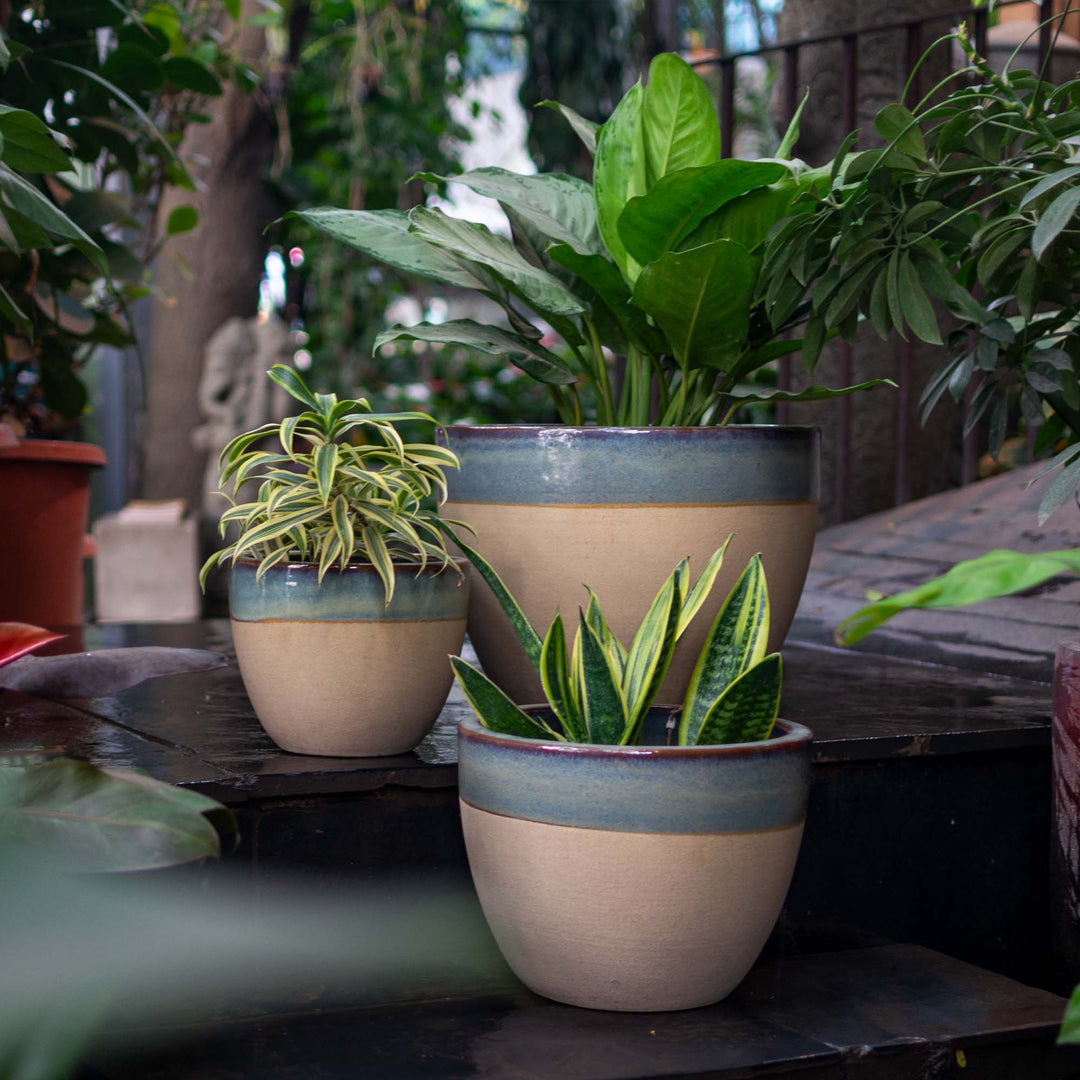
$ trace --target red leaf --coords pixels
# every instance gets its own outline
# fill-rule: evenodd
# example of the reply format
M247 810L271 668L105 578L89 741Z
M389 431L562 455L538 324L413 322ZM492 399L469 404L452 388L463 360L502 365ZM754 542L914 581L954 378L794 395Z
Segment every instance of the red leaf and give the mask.
M22 656L64 636L33 625L17 622L0 622L0 667L17 659Z

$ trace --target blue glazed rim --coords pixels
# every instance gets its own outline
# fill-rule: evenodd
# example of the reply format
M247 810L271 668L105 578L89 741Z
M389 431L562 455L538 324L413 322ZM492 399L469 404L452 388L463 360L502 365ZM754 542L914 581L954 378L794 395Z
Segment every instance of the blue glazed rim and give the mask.
M694 506L809 503L819 501L820 429L810 426L751 425L727 427L564 427L544 425L465 425L448 427L438 438L459 455L462 468L447 475L450 503L558 506Z
M478 810L505 817L556 825L626 833L702 835L757 833L797 827L805 820L810 784L810 731L801 725L779 719L780 734L765 741L690 747L664 746L619 747L559 743L491 732L470 716L459 723L459 792L462 802ZM675 710L671 706L654 709L659 714Z
M229 565L229 617L246 623L270 620L327 621L423 621L465 618L468 604L468 578L463 572L469 563L459 556L450 558L453 565L444 567L432 559L420 574L420 563L393 559L397 582L391 604L386 608L382 581L372 563L350 562L344 570L332 567L318 584L318 564L307 562L287 562L271 567L258 583L255 578L259 560L240 558ZM290 590L282 586L286 584L298 587Z
M485 726L474 716L466 716L458 722L459 737L513 749L544 754L556 753L573 758L609 758L613 756L632 758L756 757L789 750L801 750L813 740L813 733L804 725L778 717L776 727L783 729L783 734L752 742L682 746L651 745L621 746L561 742L557 740L537 739L494 732ZM551 711L549 705L529 705L520 707L527 713ZM653 706L651 710L670 712L681 711L679 706Z

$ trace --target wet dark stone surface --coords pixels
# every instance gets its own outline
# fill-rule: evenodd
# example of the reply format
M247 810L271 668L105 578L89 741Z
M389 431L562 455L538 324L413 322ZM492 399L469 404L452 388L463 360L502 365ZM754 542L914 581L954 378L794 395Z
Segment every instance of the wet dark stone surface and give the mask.
M924 1078L969 1077L981 1080L1051 1080L1080 1075L1080 1057L1051 1046L1064 1004L1061 999L919 947L890 945L762 959L732 997L715 1006L684 1012L652 1014L605 1013L563 1006L520 990L456 1000L419 1001L388 1007L328 1010L250 1020L225 1027L158 1029L153 1038L175 1040L168 1050L131 1051L140 1034L131 1031L94 1055L91 1075L102 1080L174 1080L196 1076L209 1080L464 1077L512 1080L623 1080L666 1077L739 1078L762 1075L825 1078Z
M171 782L196 786L226 801L358 792L390 785L451 788L456 782L455 722L468 708L455 692L431 733L412 754L380 759L319 758L280 752L258 724L234 664L210 673L157 679L111 697L58 705L5 694L0 699L0 749L70 746L75 755L138 765ZM785 649L785 687L781 715L809 726L815 733L814 758L819 763L913 757L1049 746L1049 687L1041 683L791 642ZM88 627L84 646L91 649L124 645L168 645L206 648L233 656L227 621L210 620L199 623Z

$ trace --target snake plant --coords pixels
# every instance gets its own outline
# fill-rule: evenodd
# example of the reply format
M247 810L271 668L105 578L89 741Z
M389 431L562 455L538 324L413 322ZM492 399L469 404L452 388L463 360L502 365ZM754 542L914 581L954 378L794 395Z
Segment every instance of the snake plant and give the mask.
M394 593L395 563L410 563L423 570L432 559L442 567L453 566L432 500L446 501L445 467L458 467L458 457L446 448L426 443L404 443L394 424L432 418L421 412L374 413L365 399L340 399L334 394L313 393L294 369L278 364L268 372L270 378L308 408L304 412L239 435L224 448L219 459L221 492L231 504L219 518L223 538L231 525L239 525L240 534L234 542L210 556L199 575L203 586L211 569L222 561L245 557L259 560L258 576L285 560L318 564L320 581L334 565L343 571L350 562L372 563L382 581L388 606ZM254 501L237 502L241 487L249 480L260 481ZM275 434L280 450L254 449L255 445ZM362 433L364 442L351 440Z
M573 647L568 650L563 618L558 612L542 640L489 563L459 539L458 546L492 588L542 680L551 718L543 712L525 712L482 672L459 657L450 658L460 687L483 724L500 733L573 743L635 745L641 742L645 718L665 677L676 645L712 590L731 536L727 537L691 588L688 559L682 559L661 587L628 649L611 631L591 588L587 607L580 611ZM723 604L706 639L691 676L678 727L679 746L756 741L769 738L778 712L782 673L780 653L766 654L769 625L769 599L760 555L753 556Z

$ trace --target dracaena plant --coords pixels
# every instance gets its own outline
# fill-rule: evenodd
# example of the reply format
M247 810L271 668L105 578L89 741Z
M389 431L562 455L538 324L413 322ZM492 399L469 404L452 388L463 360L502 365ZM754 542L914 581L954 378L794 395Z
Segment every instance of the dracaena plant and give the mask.
M552 102L594 156L593 183L562 174L523 175L492 167L448 177L420 174L426 181L459 183L501 204L512 230L510 240L478 224L431 209L356 211L318 208L293 215L394 269L486 295L503 309L504 321L494 326L465 319L388 329L376 339L376 349L398 340L464 344L505 359L548 387L563 423L580 425L588 415L604 426L693 425L728 422L740 404L763 400L819 400L871 385L833 390L816 386L795 394L748 383L755 371L802 344L793 333L806 318L808 304L794 308L780 326L770 325L759 296L758 280L764 241L773 224L791 214L798 194L829 175L789 158L797 133L797 117L773 160L720 160L720 130L704 81L676 54L661 54L651 62L647 84L635 83L601 127ZM541 342L543 326L553 329L560 342L549 347Z
M457 456L444 447L426 443L404 443L394 424L431 418L420 412L374 413L365 399L340 399L334 394L313 393L294 369L276 364L267 374L307 409L298 414L239 435L224 448L220 457L220 486L230 505L220 517L221 536L233 525L240 527L237 539L208 558L199 576L203 586L210 570L219 563L244 557L259 560L258 576L284 561L317 564L320 582L333 567L343 571L352 562L371 563L383 582L387 606L393 598L396 562L424 568L432 561L441 569L454 565L440 528L436 504L446 500L445 468L458 466ZM238 503L241 488L249 481L258 481L256 498ZM268 436L276 436L279 449L259 449L257 445Z
M1080 79L1056 87L1030 71L994 72L974 48L963 26L942 41L948 48L958 41L969 62L909 109L895 102L879 111L875 124L887 147L855 152L856 132L848 136L834 160L827 185L801 194L796 214L774 230L766 244L762 276L767 311L778 329L809 298L812 313L804 331L804 359L812 366L825 338L836 332L851 340L860 321L868 321L883 339L894 333L947 347L942 364L921 395L924 422L945 394L963 402L970 387L964 433L986 421L990 453L996 458L1016 412L1033 428L1042 425L1037 450L1080 439L1080 124ZM1080 445L1072 445L1055 461L1067 469L1048 489L1039 513L1042 520L1063 503L1080 484ZM944 334L932 300L939 300L952 319ZM951 79L960 84L943 96Z
M612 745L636 745L641 741L645 719L665 677L677 643L711 591L731 536L691 587L688 560L682 559L662 586L628 648L618 640L605 621L598 599L590 589L588 607L580 612L572 650L567 647L563 618L558 612L542 640L490 565L464 543L459 546L492 588L541 678L552 719L539 712L527 713L475 667L456 656L451 661L460 686L484 726L501 733L567 742ZM782 672L780 653L766 654L769 625L769 603L764 572L759 555L754 555L726 599L706 639L691 676L678 727L679 746L756 741L769 738L778 712Z

